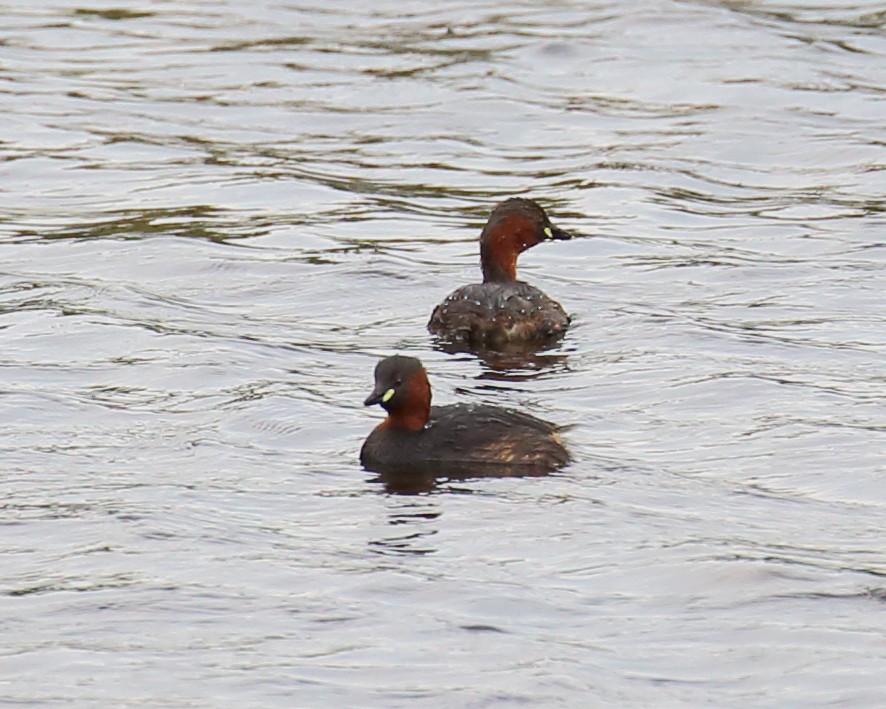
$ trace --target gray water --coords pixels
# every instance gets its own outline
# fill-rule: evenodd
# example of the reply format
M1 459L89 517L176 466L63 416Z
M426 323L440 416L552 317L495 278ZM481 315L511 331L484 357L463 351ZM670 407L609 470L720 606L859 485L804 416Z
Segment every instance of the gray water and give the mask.
M0 639L0 705L48 707L886 707L885 238L886 8L878 2L369 2L38 2L0 7ZM363 408L377 358L396 351L422 357L438 402L483 401L517 407L563 425L575 462L553 477L446 482L420 496L391 494L355 460L361 443L383 412ZM432 307L454 288L479 278L476 236L492 204L514 194L535 197L577 240L543 245L522 256L519 274L565 305L575 324L558 350L513 368L437 350L424 328Z

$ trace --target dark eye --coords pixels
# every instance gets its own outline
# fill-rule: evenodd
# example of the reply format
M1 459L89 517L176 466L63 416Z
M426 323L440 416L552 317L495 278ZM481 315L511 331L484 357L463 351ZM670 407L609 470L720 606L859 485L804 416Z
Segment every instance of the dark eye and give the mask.
M402 382L402 380L401 378L397 378L395 381L395 386L400 386Z

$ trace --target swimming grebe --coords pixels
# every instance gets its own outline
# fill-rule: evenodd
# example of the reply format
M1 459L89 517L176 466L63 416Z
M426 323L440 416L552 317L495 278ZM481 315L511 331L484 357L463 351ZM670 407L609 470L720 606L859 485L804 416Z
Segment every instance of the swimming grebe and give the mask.
M516 279L516 261L520 253L547 239L563 240L571 238L571 234L552 225L544 210L531 199L511 198L497 205L493 210L480 236L480 246L483 283L459 287L434 309L427 328L444 341L471 349L508 349L509 345L539 348L554 342L566 332L570 319L562 307L537 288Z
M431 407L431 389L423 364L416 358L396 355L380 360L375 369L375 387L364 405L380 404L387 411L388 417L372 431L362 446L359 459L366 469L382 473L432 473L439 476L458 477L492 475L522 475L543 474L561 467L569 461L569 455L556 433L554 425L525 413L484 404L461 404Z

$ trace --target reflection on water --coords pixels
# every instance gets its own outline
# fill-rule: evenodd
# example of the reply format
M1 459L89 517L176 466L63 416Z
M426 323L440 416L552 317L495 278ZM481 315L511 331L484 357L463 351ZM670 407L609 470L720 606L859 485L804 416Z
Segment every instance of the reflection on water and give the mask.
M555 352L563 346L550 347L540 351L532 347L520 347L516 345L503 351L484 348L469 348L451 343L440 341L435 341L435 348L443 352L455 355L470 353L476 356L485 366L485 377L492 378L509 378L513 377L524 378L535 376L543 370L566 365L568 360L568 355ZM556 350L551 352L545 350Z
M421 555L433 553L437 551L434 545L434 537L439 533L438 520L442 514L441 504L435 496L407 497L394 495L385 498L387 513L384 533L378 537L369 541L370 550L379 554L414 554Z
M413 495L430 492L436 487L439 476L432 471L416 469L411 469L403 471L382 473L370 481L382 485L387 492L396 494Z
M145 2L137 8L24 3L6 8L0 44L0 405L3 700L37 706L500 706L883 706L881 636L870 620L883 610L886 506L883 491L884 378L883 7L876 2L519 3L396 3L319 7L234 1L226 4ZM379 419L360 405L376 359L395 352L419 356L433 373L435 402L485 401L567 424L573 463L556 476L388 480L368 477L356 461L360 444ZM433 306L455 287L477 279L477 235L492 205L511 195L535 197L584 238L522 255L519 275L565 305L574 320L563 343L538 353L452 353L424 330Z

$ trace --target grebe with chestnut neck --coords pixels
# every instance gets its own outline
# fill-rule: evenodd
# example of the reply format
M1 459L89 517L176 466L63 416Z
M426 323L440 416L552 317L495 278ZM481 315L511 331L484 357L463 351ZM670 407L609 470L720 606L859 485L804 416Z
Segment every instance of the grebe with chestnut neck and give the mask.
M569 462L569 455L558 436L556 426L526 413L484 404L460 404L431 407L431 390L425 369L418 358L396 355L380 360L375 369L375 387L364 403L368 405L380 404L388 415L370 434L363 444L360 454L361 464L370 471L383 473L426 475L430 473L440 477L536 475L552 472Z
M553 226L543 208L533 201L525 198L512 198L498 204L493 210L480 236L480 251L483 282L459 287L434 309L427 328L444 342L470 349L508 350L512 347L537 349L554 343L564 335L571 320L560 304L550 298L539 289L516 279L516 265L518 254L546 240L564 240L573 237L568 232Z

